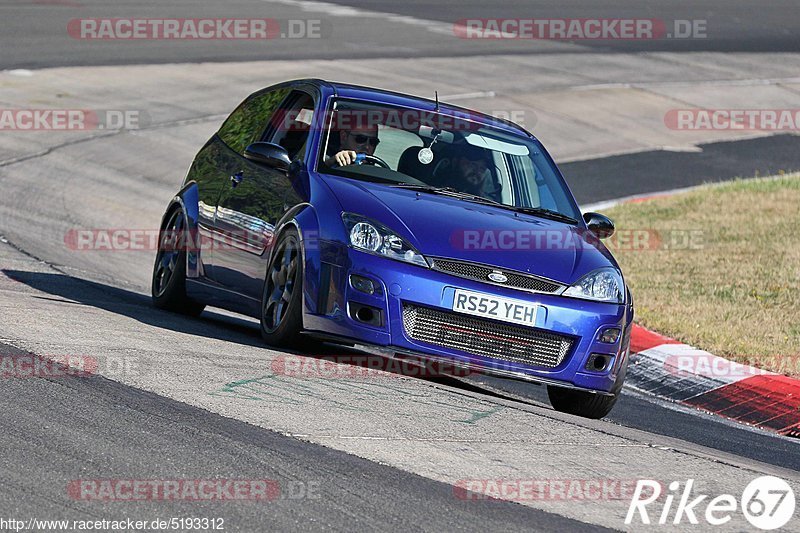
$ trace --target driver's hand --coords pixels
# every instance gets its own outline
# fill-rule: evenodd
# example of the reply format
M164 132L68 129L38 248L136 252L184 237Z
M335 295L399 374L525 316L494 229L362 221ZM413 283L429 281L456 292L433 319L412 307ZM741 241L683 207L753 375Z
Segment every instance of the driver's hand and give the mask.
M336 162L339 166L344 166L356 163L356 152L351 150L344 150L335 154L334 158Z

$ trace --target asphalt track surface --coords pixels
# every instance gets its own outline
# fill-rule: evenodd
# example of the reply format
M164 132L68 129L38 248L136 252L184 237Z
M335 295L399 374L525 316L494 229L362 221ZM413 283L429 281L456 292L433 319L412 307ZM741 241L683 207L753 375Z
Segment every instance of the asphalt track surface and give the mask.
M704 183L711 183L760 175L765 176L800 170L800 136L790 135L774 136L747 140L702 144L702 152L673 152L661 150L614 156L591 160L563 163L559 165L579 203L598 202L623 197L684 188Z
M795 1L781 1L760 3L744 0L667 0L658 2L635 0L586 2L581 0L513 0L501 2L484 2L473 0L458 3L457 11L445 2L428 2L424 0L414 0L403 2L389 2L384 0L344 1L334 0L334 3L365 9L384 11L447 22L462 19L513 18L575 19L586 18L657 19L669 23L677 19L706 21L706 36L702 38L619 41L579 41L575 43L587 46L592 51L711 51L734 52L799 51L800 46L795 33L800 23L799 3Z
M95 517L108 512L138 520L187 516L187 502L161 501L156 512L139 503L106 503L104 507L82 501L63 503L63 490L80 471L83 479L100 479L111 469L118 479L202 478L282 479L280 493L266 502L203 502L191 504L191 516L226 517L226 531L287 531L311 527L335 531L405 529L423 531L448 531L456 524L469 524L468 529L487 531L499 528L505 531L551 530L588 531L598 529L580 522L509 502L459 500L453 497L453 487L347 454L267 431L100 377L95 376L58 379L15 380L5 383L0 392L0 405L3 411L0 427L4 434L4 489L0 495L0 505L7 515L86 520L89 504ZM31 478L49 480L21 498ZM4 354L26 355L12 346L0 344ZM93 440L90 449L80 449L76 444L89 436Z
M230 417L221 416L175 399L98 376L88 378L5 380L0 390L4 485L0 493L0 508L5 514L74 517L121 515L146 519L188 512L195 516L226 516L233 530L348 529L493 530L596 530L600 527L508 502L463 502L453 497L453 486L331 448L304 441ZM344 5L448 23L460 17L620 17L709 18L709 40L582 44L576 49L593 54L620 46L628 50L798 51L798 2L775 2L756 10L747 2L676 2L647 5L640 2L614 3L614 9L594 4L589 9L577 2L539 3L532 14L530 2L483 3L460 3L457 15L444 3L337 2ZM168 62L338 57L344 49L302 42L271 50L268 59L256 45L169 47L159 43L127 50L77 43L64 47L52 34L70 18L84 16L131 16L130 2L104 6L91 1L33 2L11 1L0 6L0 18L11 20L2 10L14 10L17 23L4 28L0 40L5 68ZM564 164L562 168L580 201L608 199L800 167L800 139L794 135L704 145L702 153L646 152ZM208 310L199 320L153 312L141 287L113 281L114 271L103 272L106 282L81 280L80 265L65 269L76 277L3 267L5 277L60 304L62 312L69 315L71 306L100 310L178 333L244 346L261 346L257 329L249 322ZM322 497L313 500L284 498L271 502L267 511L250 503L196 504L165 503L156 509L135 504L91 505L63 500L63 486L74 478L205 478L233 476L276 479L309 484L318 481ZM795 441L746 428L628 392L602 424L638 430L787 469L800 471L800 447ZM135 16L184 16L191 7L205 16L290 16L264 10L264 2L201 3L173 2L166 13L162 2L138 3ZM348 57L389 57L422 54L443 56L482 53L538 53L515 45L502 49L483 42L466 53L461 45L443 46L433 36L430 42L416 42L406 50L376 50L369 47L347 47ZM546 404L543 388L486 379L486 383L539 407ZM17 216L52 216L46 204L40 213L25 213L31 204L3 196L2 203ZM448 383L457 392L485 394L477 383ZM36 260L49 261L47 250L37 250ZM3 342L3 354L23 353Z
M700 445L781 467L800 470L800 446L793 440L746 428L739 424L725 421L713 416L702 416L698 413L631 391L624 393L614 410L604 419L612 423L653 433L687 440ZM148 316L153 311L149 297L130 291L103 284L62 275L42 274L5 270L4 275L64 301L101 308L128 315L155 325L161 325L157 318ZM223 325L229 332L222 332L224 339L235 343L240 342L256 345L261 343L258 329L251 323L229 319L206 311L205 320L200 320L169 315L168 327L198 335L207 335L203 325L209 322ZM545 387L484 376L480 376L477 380L448 380L451 384L466 391L479 390L482 384L487 386L486 392L502 395L506 393L511 397L542 406L549 405ZM314 351L315 355L356 355L364 353L328 344L325 349Z
M587 53L661 51L784 52L799 51L800 2L788 0L764 2L736 0L642 2L637 0L590 2L579 0L559 1L461 2L393 1L331 2L322 11L298 10L300 3L294 0L241 0L218 2L212 0L130 1L112 3L102 0L9 0L0 5L0 20L6 20L0 40L2 68L36 68L57 66L134 64L213 61L246 61L270 59L322 59L392 57L440 57L508 53L531 54L563 51ZM102 17L168 18L178 17L271 18L284 24L290 17L322 21L320 35L330 42L323 46L315 39L272 40L268 43L240 41L189 43L136 42L136 46L117 47L107 42L92 42L63 38L71 19ZM666 21L699 19L707 21L706 37L691 39L545 41L471 40L453 39L452 23L465 18L596 18L652 18ZM341 11L347 9L395 13L415 20L404 24L391 20L391 35L382 30L381 21L355 12ZM431 21L439 24L431 33L414 35L413 43L402 39L404 29L418 24L414 21Z

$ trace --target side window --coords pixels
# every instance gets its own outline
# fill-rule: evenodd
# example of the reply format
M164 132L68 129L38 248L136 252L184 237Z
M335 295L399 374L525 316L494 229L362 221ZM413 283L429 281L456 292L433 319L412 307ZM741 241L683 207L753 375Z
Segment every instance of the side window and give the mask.
M267 132L266 141L281 145L287 150L290 159L293 160L304 157L314 111L314 99L305 92L295 91L287 101L285 108L276 116Z
M248 145L259 140L271 117L281 103L290 92L289 87L270 91L258 93L248 98L229 116L220 129L219 134L223 141L233 150L241 155Z
M532 207L542 207L555 209L555 205L543 205L546 198L542 198L541 194L540 179L537 174L537 171L529 157L508 156L508 160L515 180L514 188L518 194L517 205ZM535 184L537 188L531 186Z

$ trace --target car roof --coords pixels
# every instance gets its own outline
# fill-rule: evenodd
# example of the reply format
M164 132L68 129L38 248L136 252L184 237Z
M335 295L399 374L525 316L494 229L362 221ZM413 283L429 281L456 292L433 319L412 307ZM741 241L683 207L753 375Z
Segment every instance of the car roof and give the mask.
M336 97L364 100L410 107L431 111L435 111L437 105L436 101L432 99L371 87L339 82L333 82L320 79L306 79L302 80L296 80L291 84L312 84L320 87L327 86ZM439 101L439 112L446 114L451 114L459 118L464 118L503 130L513 134L534 138L532 134L519 125L507 120L489 115L481 112Z

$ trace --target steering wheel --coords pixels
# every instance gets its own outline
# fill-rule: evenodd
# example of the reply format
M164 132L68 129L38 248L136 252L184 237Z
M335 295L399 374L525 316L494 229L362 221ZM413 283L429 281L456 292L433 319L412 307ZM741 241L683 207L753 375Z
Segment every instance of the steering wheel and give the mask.
M363 154L365 162L371 162L376 164L384 168L391 170L390 166L382 159L376 156L372 155Z

